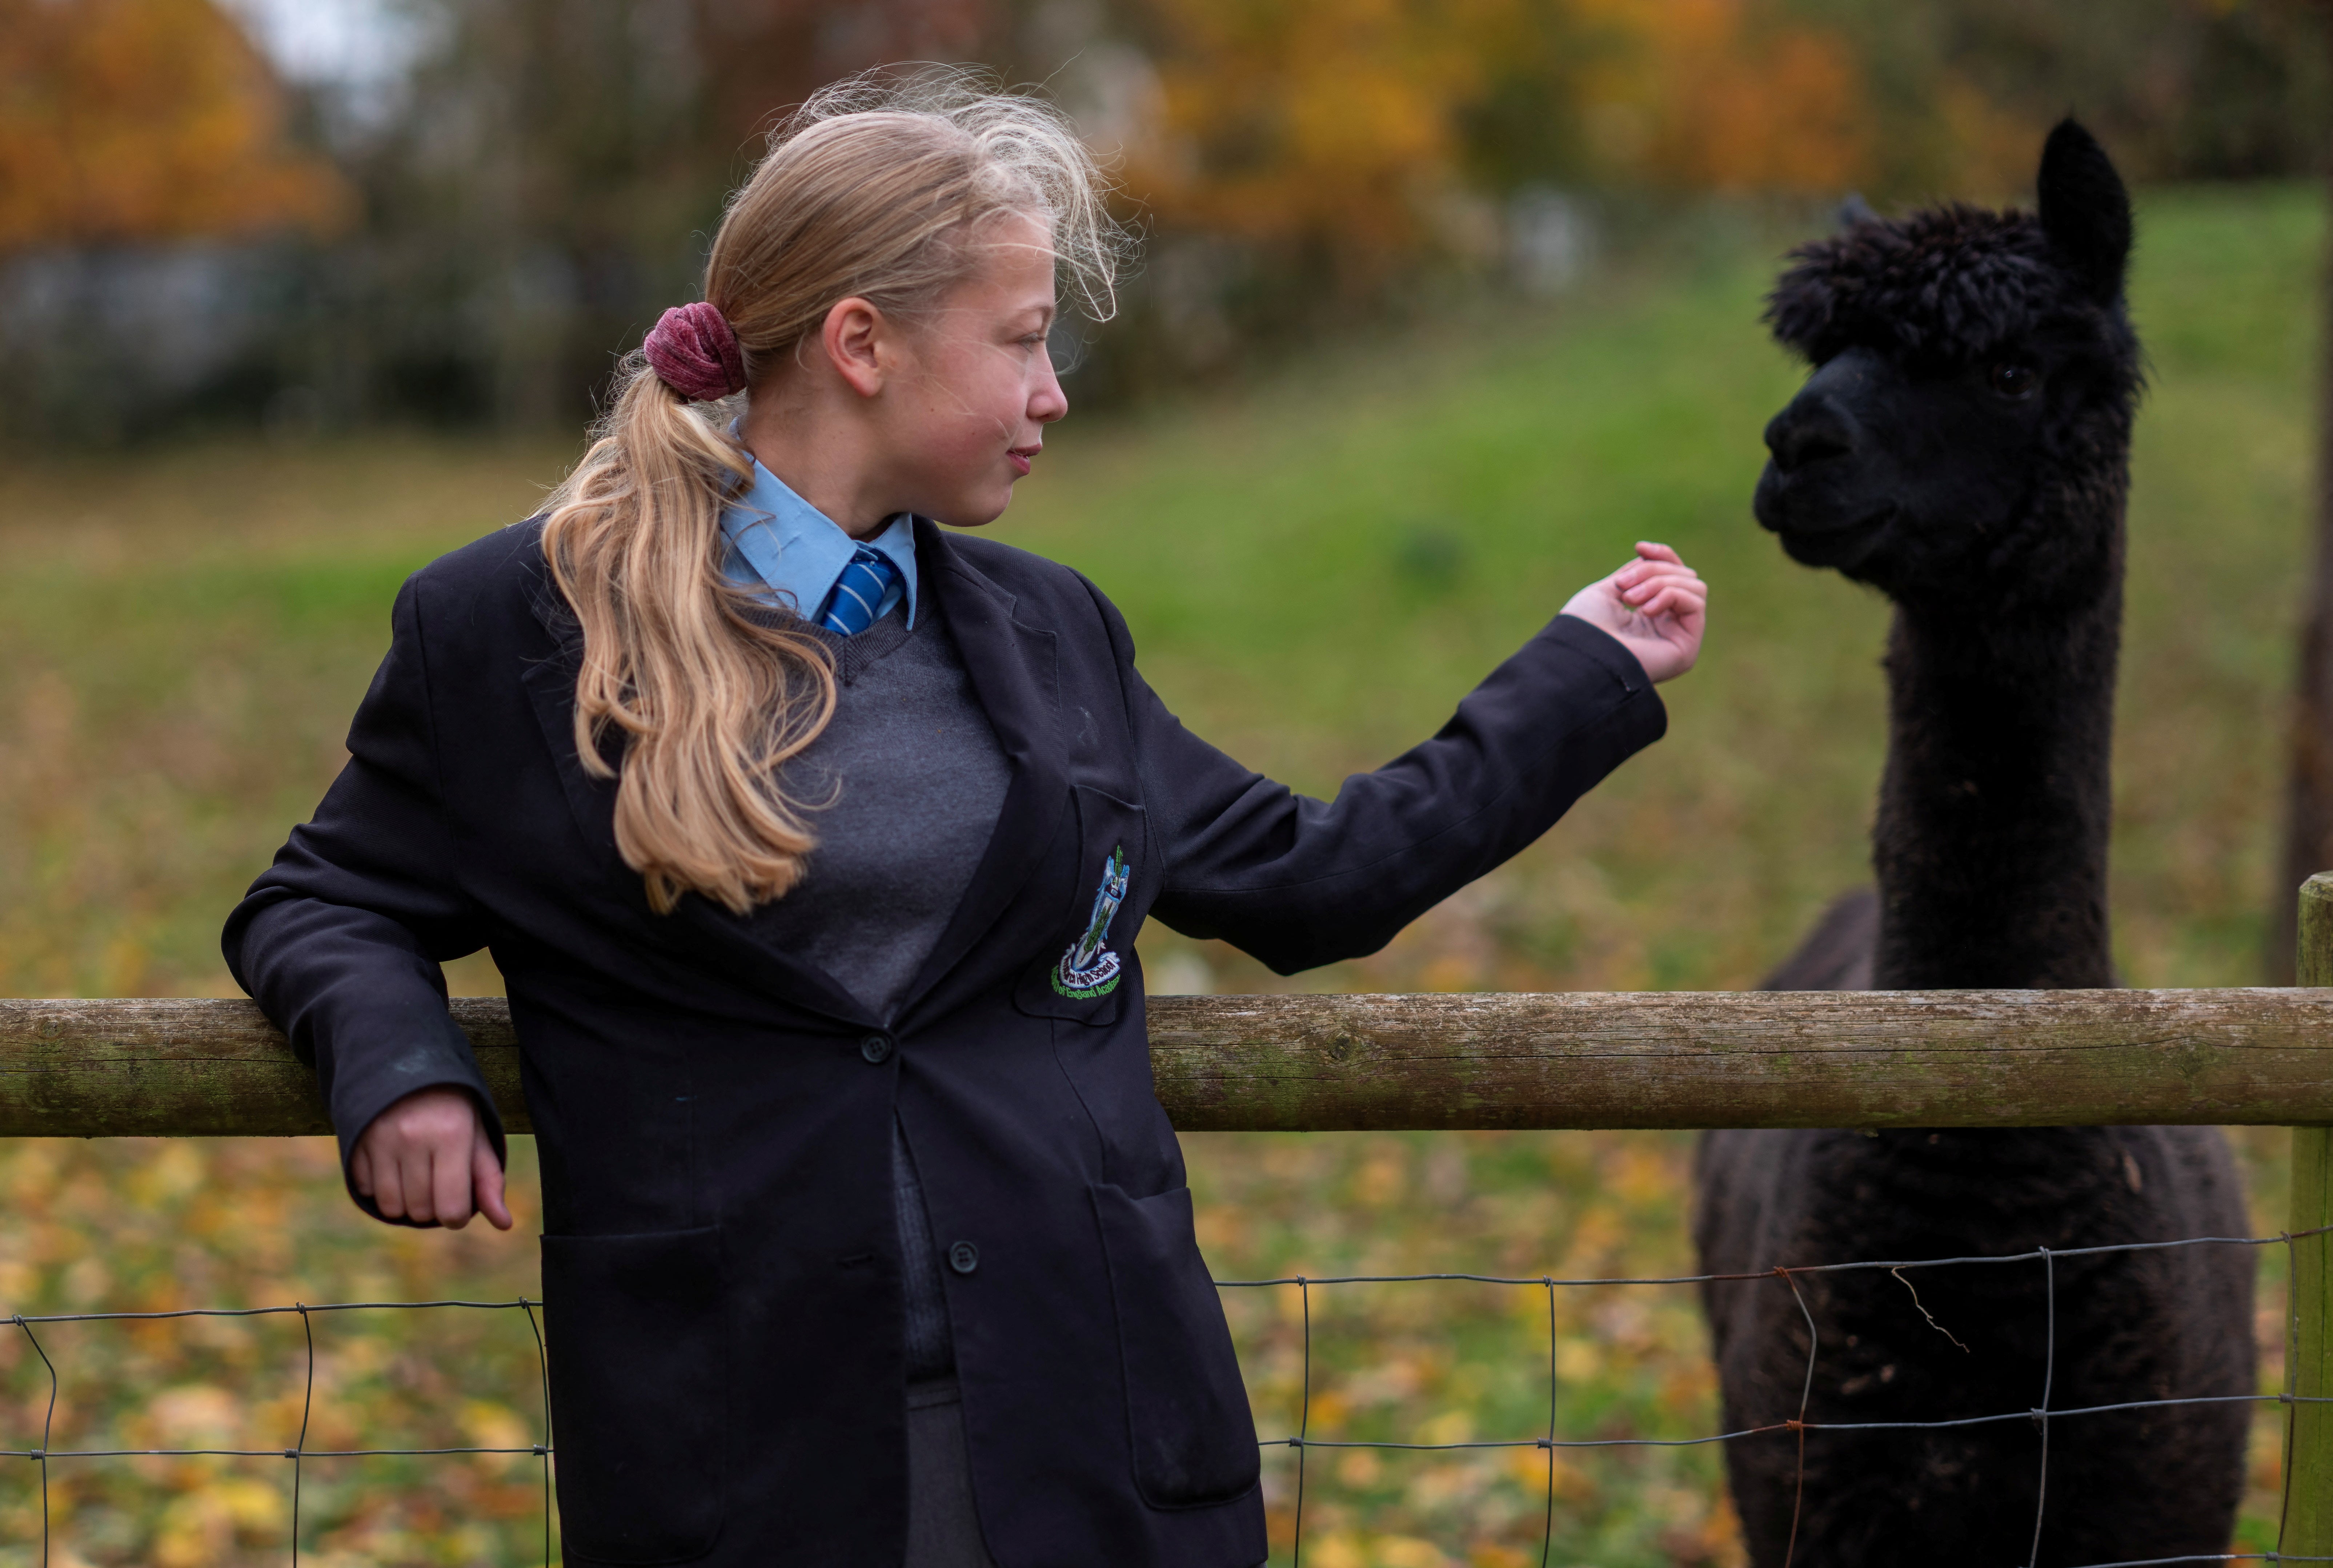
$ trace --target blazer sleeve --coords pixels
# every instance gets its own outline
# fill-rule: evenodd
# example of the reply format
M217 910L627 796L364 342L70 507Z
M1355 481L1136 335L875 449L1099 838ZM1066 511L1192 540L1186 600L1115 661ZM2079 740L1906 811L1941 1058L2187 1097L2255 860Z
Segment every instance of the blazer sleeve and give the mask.
M1299 795L1237 762L1188 731L1139 676L1122 617L1097 593L1120 661L1151 828L1163 856L1163 884L1150 913L1187 936L1224 939L1283 974L1379 951L1409 922L1531 844L1598 781L1666 731L1666 710L1637 659L1615 639L1579 617L1560 615L1480 684L1434 737L1373 772L1349 776L1330 802Z
M395 601L392 645L353 721L347 744L351 757L310 822L298 827L227 920L221 942L230 970L315 1070L341 1147L344 1173L357 1141L380 1111L408 1094L433 1086L462 1087L474 1096L499 1158L506 1155L504 1130L466 1037L449 1016L441 962L485 945L478 913L457 884L455 836L440 791L419 589L409 578ZM350 1196L379 1219L379 1210L350 1184Z

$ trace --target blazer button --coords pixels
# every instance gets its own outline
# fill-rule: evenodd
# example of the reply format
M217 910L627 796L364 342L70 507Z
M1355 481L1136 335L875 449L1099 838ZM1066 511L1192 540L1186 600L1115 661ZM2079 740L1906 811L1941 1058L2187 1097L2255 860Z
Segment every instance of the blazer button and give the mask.
M947 1255L949 1265L956 1272L962 1275L969 1275L978 1267L979 1255L976 1246L969 1241L960 1240L951 1246Z
M865 1037L860 1043L860 1053L865 1060L870 1064L880 1065L889 1057L894 1048L893 1041L888 1037L880 1034L871 1034Z

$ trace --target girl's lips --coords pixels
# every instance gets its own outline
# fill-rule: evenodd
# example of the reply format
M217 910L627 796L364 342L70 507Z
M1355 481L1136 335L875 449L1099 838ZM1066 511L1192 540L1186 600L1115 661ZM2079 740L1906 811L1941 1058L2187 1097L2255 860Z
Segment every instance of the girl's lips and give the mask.
M1025 477L1031 471L1031 460L1042 448L1037 447L1008 449L1007 454L1016 477Z

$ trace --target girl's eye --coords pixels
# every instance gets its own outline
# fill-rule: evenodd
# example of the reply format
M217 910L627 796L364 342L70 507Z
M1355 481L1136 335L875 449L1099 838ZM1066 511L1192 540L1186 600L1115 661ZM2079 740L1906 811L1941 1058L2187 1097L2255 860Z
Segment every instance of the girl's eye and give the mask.
M2018 362L2006 361L1992 366L1988 372L1988 386L1996 394L2008 398L2021 399L2030 395L2039 384L2039 373L2032 366Z

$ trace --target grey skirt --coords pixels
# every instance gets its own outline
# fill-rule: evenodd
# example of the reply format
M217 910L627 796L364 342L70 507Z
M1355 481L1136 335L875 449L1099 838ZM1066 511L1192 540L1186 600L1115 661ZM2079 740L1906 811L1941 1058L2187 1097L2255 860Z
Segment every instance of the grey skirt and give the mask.
M953 1378L911 1383L906 1391L909 1493L905 1568L996 1568L981 1535L970 1482L966 1444L958 1386Z

